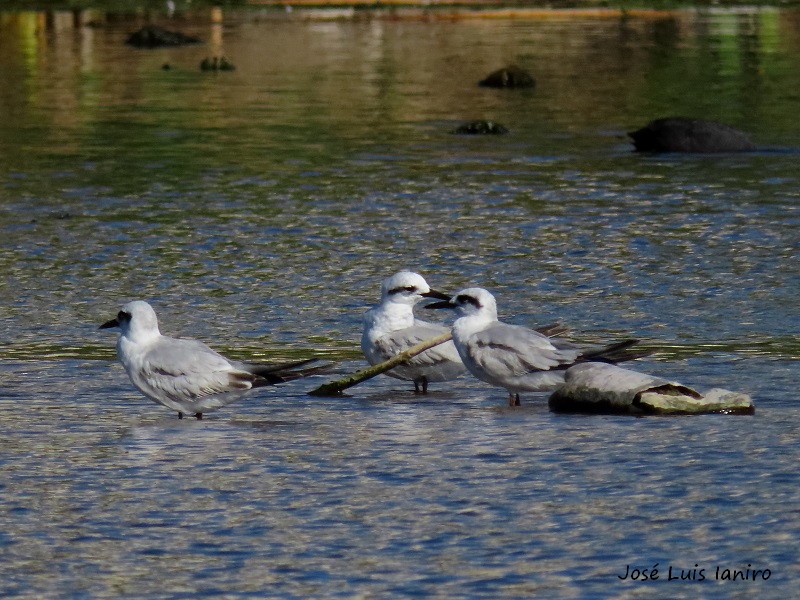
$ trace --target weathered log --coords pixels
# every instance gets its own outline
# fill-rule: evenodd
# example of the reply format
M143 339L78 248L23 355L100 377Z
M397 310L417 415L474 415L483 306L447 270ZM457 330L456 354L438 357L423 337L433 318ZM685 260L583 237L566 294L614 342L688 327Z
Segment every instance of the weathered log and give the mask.
M415 356L433 347L449 341L453 336L448 332L439 336L427 340L416 345L384 362L358 371L348 376L322 385L309 392L313 396L340 396L344 390L385 372L398 365L408 361Z

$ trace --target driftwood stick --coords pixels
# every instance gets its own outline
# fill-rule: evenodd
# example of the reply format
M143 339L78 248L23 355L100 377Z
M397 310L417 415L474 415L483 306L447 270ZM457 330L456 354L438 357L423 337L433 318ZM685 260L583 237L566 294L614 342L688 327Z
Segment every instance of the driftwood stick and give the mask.
M346 377L324 384L308 393L313 396L339 396L344 390L387 371L396 366L433 347L449 341L453 336L448 332L439 336L424 341L396 355L388 360L373 366L362 369Z

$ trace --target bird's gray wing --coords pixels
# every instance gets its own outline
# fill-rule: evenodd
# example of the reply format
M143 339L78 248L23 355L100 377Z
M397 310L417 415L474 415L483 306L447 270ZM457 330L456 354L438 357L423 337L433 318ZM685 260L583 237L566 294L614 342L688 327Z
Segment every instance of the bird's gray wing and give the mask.
M506 376L521 376L531 372L549 370L575 361L579 354L578 350L557 345L549 338L535 331L522 327L496 322L479 332L469 337L466 349L471 359L486 371L492 373L502 373Z
M375 346L383 357L387 360L417 344L449 332L449 328L441 325L415 320L414 326L394 331L376 340ZM445 362L462 362L452 342L447 342L433 347L410 359L407 364L417 366L433 366Z
M178 400L195 399L229 392L244 391L250 389L257 376L241 370L233 369L229 361L200 341L187 339L161 338L146 354L143 361L141 375L148 385L160 391L168 397Z

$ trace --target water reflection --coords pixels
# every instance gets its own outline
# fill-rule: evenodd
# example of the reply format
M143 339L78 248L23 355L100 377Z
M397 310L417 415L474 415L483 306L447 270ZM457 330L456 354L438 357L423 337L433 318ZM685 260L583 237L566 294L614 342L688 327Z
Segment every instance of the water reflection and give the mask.
M755 592L786 595L797 576L796 418L798 191L797 165L800 18L795 10L710 10L620 14L542 13L515 20L377 13L350 21L308 20L305 12L229 11L118 16L110 13L0 13L0 220L0 359L0 545L6 553L0 576L1 595L218 595L418 595L510 597L637 596L666 590L621 585L614 575L633 562L757 563L782 574ZM467 377L421 401L395 382L377 377L341 399L309 399L303 381L255 395L201 423L177 421L133 390L113 356L114 339L95 330L127 299L152 300L172 335L198 337L232 357L277 360L322 355L344 360L343 371L359 367L360 314L372 303L385 274L411 266L445 290L480 284L496 292L503 319L529 326L564 319L580 342L636 334L662 350L641 369L702 387L725 386L752 392L758 408L755 418L632 419L551 415L541 401L511 412L496 391ZM699 114L739 125L770 150L735 156L642 156L632 154L624 133L663 114ZM149 19L204 38L204 46L145 51L124 46L126 35ZM540 83L534 92L502 93L474 85L485 74L512 61L532 70ZM475 139L449 135L456 123L486 117L509 126L509 135ZM201 59L224 53L238 66L234 73L200 73ZM685 592L726 599L746 588L707 586Z
M53 140L60 145L73 141L74 130L102 124L109 101L138 104L134 122L173 128L187 118L189 127L229 129L251 124L265 112L290 111L320 125L319 116L341 136L364 133L365 129L429 118L465 119L455 100L477 112L510 110L526 125L566 128L632 126L634 116L641 124L653 116L672 113L709 114L736 125L745 125L774 142L777 134L797 131L793 120L774 111L772 79L779 75L796 84L797 63L792 50L798 43L797 15L789 11L712 12L708 14L685 11L656 13L654 18L589 19L566 12L544 21L504 22L499 37L497 21L480 19L454 23L370 20L365 22L304 22L274 13L253 21L251 13L212 10L189 19L163 22L201 36L207 43L201 47L137 52L120 43L142 18L120 20L94 13L20 13L3 16L2 68L9 86L3 95L2 108L25 109L31 121L51 135L66 131L72 135ZM540 83L535 102L528 94L498 95L464 85L509 59L533 68ZM235 55L240 74L224 79L192 75L203 56ZM176 66L174 74L157 71L165 61ZM186 104L204 108L186 112ZM124 131L108 132L124 140ZM548 121L536 119L533 110Z

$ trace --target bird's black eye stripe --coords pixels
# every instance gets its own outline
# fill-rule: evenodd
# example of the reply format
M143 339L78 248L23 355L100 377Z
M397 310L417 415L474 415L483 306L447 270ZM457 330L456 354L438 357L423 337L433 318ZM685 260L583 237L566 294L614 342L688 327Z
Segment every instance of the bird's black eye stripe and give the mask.
M124 321L129 321L131 318L131 314L124 311L119 311L117 316L117 320L121 322Z
M418 289L414 286L403 286L399 287L393 288L389 290L389 294L391 295L405 291L408 292L414 292Z
M467 295L458 295L456 298L456 304L464 304L468 303L472 305L477 308L481 308L480 302L474 297Z

